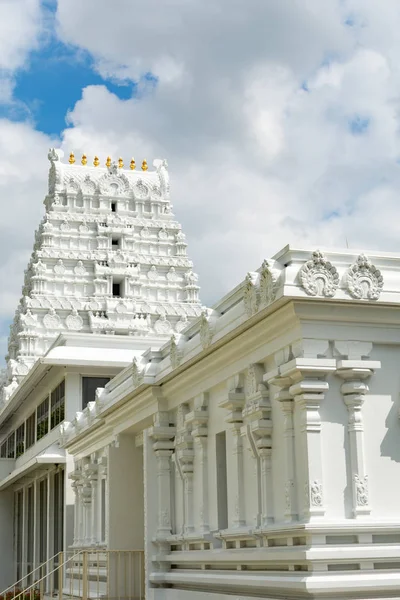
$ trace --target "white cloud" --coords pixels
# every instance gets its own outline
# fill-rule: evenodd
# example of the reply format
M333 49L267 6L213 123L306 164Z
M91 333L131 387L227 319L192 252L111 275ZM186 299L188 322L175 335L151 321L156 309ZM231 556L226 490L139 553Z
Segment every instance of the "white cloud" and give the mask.
M0 103L10 103L12 99L12 94L14 83L13 75L16 70L26 65L29 53L38 46L40 36L43 31L44 21L40 0L0 0L1 17L0 22Z
M139 78L150 71L160 79L156 90L137 99L121 101L103 86L87 86L68 116L70 127L63 132L63 149L99 155L104 160L106 155L141 158L168 157L175 213L188 235L189 251L201 276L202 298L209 304L286 243L316 246L349 246L398 250L396 214L399 183L399 108L400 8L397 0L378 3L374 0L268 0L216 0L210 3L187 0L134 2L128 0L100 3L93 0L58 0L58 33L65 42L91 52L99 72L112 79ZM4 162L8 149L0 146L0 179L2 203L11 191L16 200L10 215L14 236L7 238L11 266L3 266L3 276L22 272L22 261L27 260L34 230L40 218L47 174L46 156L49 140L27 127L5 130L7 142L15 148L14 160ZM13 303L14 290L3 302L5 316ZM26 171L20 168L34 147L34 156Z

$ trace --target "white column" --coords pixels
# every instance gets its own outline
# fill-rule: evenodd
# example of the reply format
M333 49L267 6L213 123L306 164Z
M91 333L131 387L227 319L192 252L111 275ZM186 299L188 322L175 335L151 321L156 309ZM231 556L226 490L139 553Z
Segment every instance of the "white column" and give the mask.
M98 519L99 511L98 486L98 476L97 471L92 473L90 480L92 492L92 498L91 503L92 507L91 509L92 513L91 534L91 542L93 546L99 543Z
M299 454L296 469L298 492L297 498L302 517L307 521L321 517L325 514L323 490L323 473L321 447L321 422L319 412L319 408L329 387L328 383L324 380L326 375L336 371L336 363L335 359L305 357L295 359L279 367L280 376L285 380L290 380L292 384L289 389L290 396L294 398L296 409L299 413L300 429L294 433L298 438L301 450ZM289 428L293 429L293 417L291 412Z
M228 413L225 419L229 426L226 431L229 441L226 448L232 448L232 457L227 456L227 461L231 463L232 468L230 470L232 474L229 483L229 492L234 498L234 511L230 526L233 528L240 528L246 525L245 509L244 478L243 449L243 439L241 429L243 422L242 410L245 402L244 387L244 375L240 373L229 379L227 383L227 395L226 399L219 403L220 407L226 409Z
M323 480L322 452L321 443L321 421L319 413L319 408L329 387L328 382L315 380L304 380L290 387L290 392L294 397L295 403L299 407L301 420L300 435L302 454L303 480L300 484L300 492L303 484L304 493L302 513L304 518L324 515Z
M274 521L272 482L272 467L271 463L272 449L272 431L271 408L269 397L269 392L263 382L264 366L256 363L249 365L246 376L246 403L242 412L245 430L255 457L258 461L257 468L257 493L259 497L259 515L257 515L257 524L264 528Z
M371 511L369 497L368 477L365 463L364 444L364 431L362 413L362 406L369 389L366 381L381 365L379 361L356 360L339 360L337 374L344 382L341 387L343 400L348 410L348 428L352 494L353 518L369 515Z
M170 487L171 483L171 457L174 445L173 440L175 433L175 427L170 427L168 412L157 412L154 418L154 425L149 431L149 436L154 440L153 449L156 458L157 470L157 489L158 513L157 540L162 540L171 535L171 491Z
M191 432L194 442L194 454L199 471L198 476L198 484L200 497L200 506L198 523L200 532L204 533L209 531L208 490L208 429L207 427L209 415L208 410L208 393L203 393L194 399L194 410L186 416L186 421L193 427Z
M175 458L178 464L179 469L183 479L184 507L184 514L185 518L184 529L184 533L187 534L194 532L194 514L193 491L194 459L193 438L191 434L191 426L185 418L190 415L187 403L183 404L178 407L177 414L177 429L175 439Z

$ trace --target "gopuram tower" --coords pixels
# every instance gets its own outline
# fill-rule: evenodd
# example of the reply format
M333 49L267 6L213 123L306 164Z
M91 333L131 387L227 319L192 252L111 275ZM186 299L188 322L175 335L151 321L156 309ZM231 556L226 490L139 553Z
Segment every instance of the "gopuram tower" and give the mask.
M121 158L115 163L108 158L103 167L96 156L90 166L84 154L79 165L73 154L63 163L63 151L51 149L48 155L50 162L48 193L44 201L45 214L35 234L34 248L25 274L22 295L10 330L6 371L3 377L2 399L5 403L39 357L43 356L60 333L69 332L96 335L131 336L133 346L137 338L148 338L150 344L161 344L174 334L178 335L187 324L201 314L196 275L192 272L192 263L187 256L187 245L179 223L174 218L170 201L169 179L166 160L153 160L154 170L149 170L145 159L138 169L134 160L125 168Z

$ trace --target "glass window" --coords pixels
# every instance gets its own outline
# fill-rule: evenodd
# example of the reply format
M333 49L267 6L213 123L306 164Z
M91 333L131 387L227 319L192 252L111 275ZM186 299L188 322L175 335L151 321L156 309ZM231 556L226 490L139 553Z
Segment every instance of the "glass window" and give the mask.
M35 411L26 421L26 432L25 445L25 449L27 449L32 446L35 442L35 434L36 416Z
M110 381L110 378L92 377L82 377L82 410L86 407L89 402L95 401L95 393L97 388L104 388L106 384Z
M63 380L51 394L51 430L64 420L65 412L65 380Z
M37 440L39 440L47 434L49 429L49 400L47 397L37 408L37 421L36 419Z
M25 428L25 424L24 422L16 431L16 441L15 454L15 458L19 457L23 454L25 450L24 439Z
M1 444L0 451L0 458L7 458L7 440Z
M15 458L15 432L14 432L10 434L10 435L7 439L7 458Z

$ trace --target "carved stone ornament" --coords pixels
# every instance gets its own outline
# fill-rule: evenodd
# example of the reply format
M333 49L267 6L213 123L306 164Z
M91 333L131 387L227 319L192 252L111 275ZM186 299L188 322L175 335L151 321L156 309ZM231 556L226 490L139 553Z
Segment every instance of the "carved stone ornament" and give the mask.
M186 315L182 315L181 319L179 320L175 326L175 329L177 333L181 333L181 332L188 324L188 320Z
M357 474L354 475L354 480L356 492L356 502L357 506L367 506L369 501L368 498L368 476L361 477Z
M80 224L79 228L79 232L82 233L89 233L89 228L85 220Z
M74 331L80 331L83 327L83 319L78 313L76 309L74 309L71 313L71 314L67 316L66 321L66 325L69 330Z
M158 234L159 239L162 240L167 240L168 238L168 234L165 228L161 228Z
M69 223L65 220L60 224L60 230L66 232L66 231L70 231L70 227Z
M172 328L171 324L166 318L165 314L162 314L156 322L154 326L154 329L156 333L161 334L167 334L171 332Z
M101 178L99 182L99 187L102 194L114 197L116 196L127 195L129 192L129 183L125 175L114 172L114 169L110 168L108 173ZM115 169L116 172L118 169Z
M158 279L158 273L156 267L153 265L148 272L147 276L149 280L154 281Z
M89 175L86 175L86 176L81 186L82 194L85 195L94 195L96 191L96 184L91 179Z
M361 254L347 272L346 277L346 283L348 291L353 298L360 299L366 299L375 300L379 299L383 286L383 277L380 270L376 268L364 254Z
M335 266L329 261L325 257L319 250L313 252L312 258L305 263L300 269L299 274L300 284L308 295L313 296L317 296L334 297L339 284L339 275Z
M140 232L140 237L144 239L149 237L150 236L150 232L148 228L144 226Z
M176 369L180 364L182 356L175 339L175 335L171 337L170 348L170 357L171 365L172 369Z
M133 191L135 198L139 199L143 199L148 198L149 194L149 189L140 179L135 186L134 185Z
M292 511L291 500L292 488L294 487L294 483L293 480L288 480L285 485L285 496L286 512L289 513Z
M212 336L212 332L208 318L207 311L203 311L200 318L201 319L200 324L200 341L203 349L207 348L211 344Z
M267 260L264 260L262 264L260 275L259 293L260 297L260 304L263 306L267 306L274 301L277 289L277 285L278 275L276 271L274 271Z
M35 263L33 263L32 267L34 274L38 276L42 275L46 273L46 267L42 262L40 259Z
M166 276L168 281L172 283L177 282L179 278L174 267L171 267Z
M257 290L253 280L253 277L251 273L248 273L245 279L245 285L243 299L245 312L247 316L253 316L257 311L258 301L257 294Z
M65 273L65 269L66 270L62 259L59 259L57 263L54 267L54 272L58 275L62 275Z
M80 276L85 276L87 273L86 269L84 266L82 261L78 261L77 265L74 267L74 271L75 275Z
M323 504L323 498L322 485L321 483L317 481L313 481L310 486L310 498L311 506L314 507L321 507Z
M144 378L144 374L143 370L139 368L138 362L136 358L134 358L132 364L132 379L133 385L135 388L140 386L143 382Z
M45 315L43 319L43 323L46 329L55 329L59 328L61 323L60 318L56 313L54 309L55 308L50 308L49 312Z

